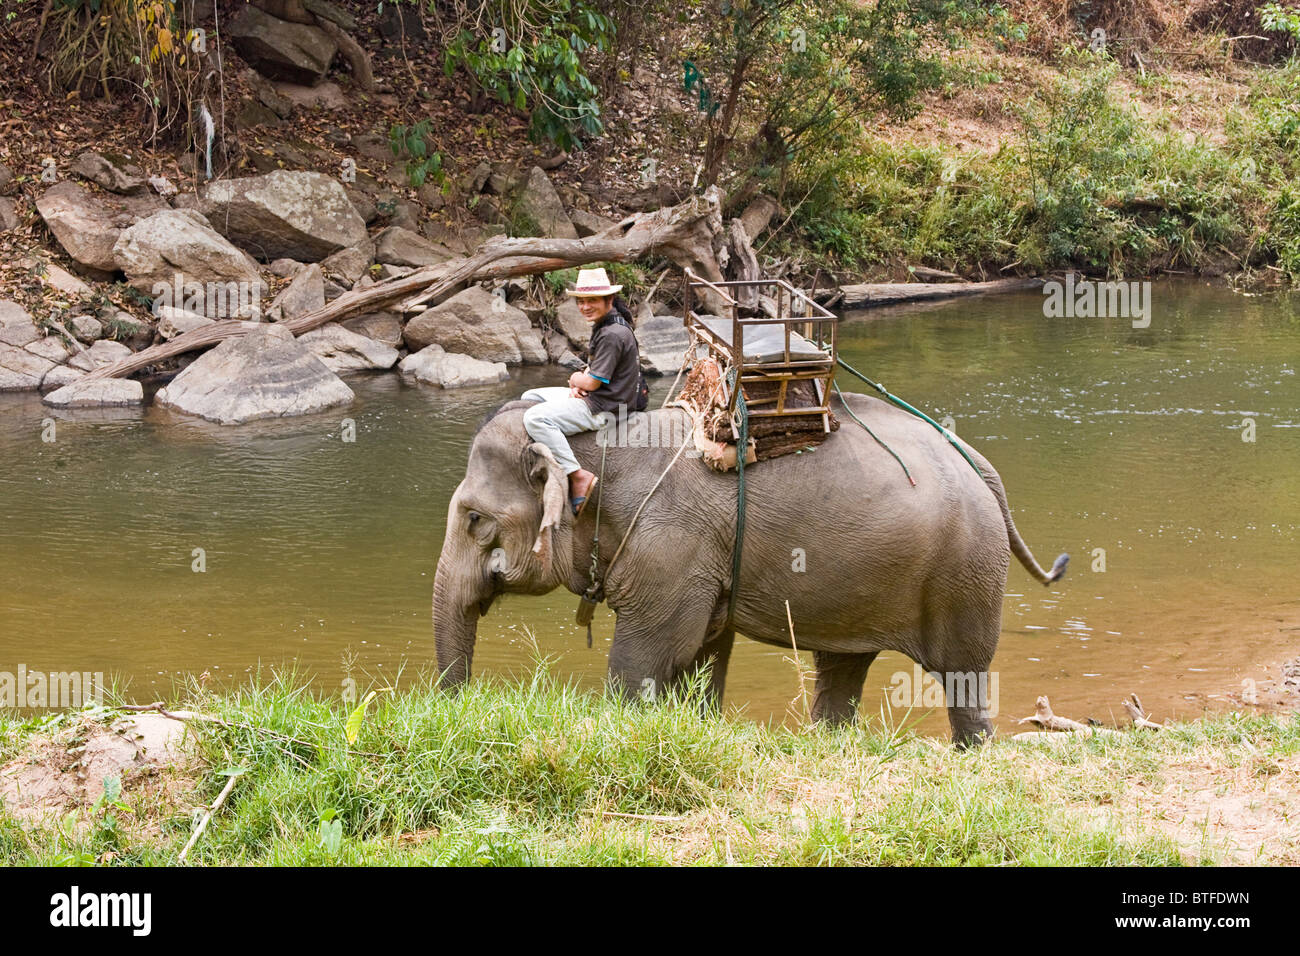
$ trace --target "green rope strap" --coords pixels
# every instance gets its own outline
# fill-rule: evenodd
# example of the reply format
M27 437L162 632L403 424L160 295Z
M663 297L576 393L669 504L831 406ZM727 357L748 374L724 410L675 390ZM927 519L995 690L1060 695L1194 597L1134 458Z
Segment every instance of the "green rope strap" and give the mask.
M736 370L734 366L728 371L728 385L736 390L736 414L739 437L737 444L737 475L738 479L736 536L732 564L731 583L728 606L728 620L733 617L737 597L742 554L745 520L745 461L748 449L748 414L743 392L736 381Z
M890 446L876 435L853 411L847 404L837 383L832 380L832 384L837 395L848 414L879 444L897 461L902 468L911 485L915 487L916 483L906 465Z
M985 477L978 466L961 446L951 432L931 417L891 393L881 385L873 381L849 365L841 358L837 358L838 364L851 374L875 389L890 402L930 424L943 435L946 439L962 456L981 478Z

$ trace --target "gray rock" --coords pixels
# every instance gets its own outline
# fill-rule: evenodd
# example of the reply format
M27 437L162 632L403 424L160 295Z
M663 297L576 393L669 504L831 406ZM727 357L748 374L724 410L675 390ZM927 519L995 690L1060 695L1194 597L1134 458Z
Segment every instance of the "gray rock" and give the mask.
M562 301L558 303L552 325L564 334L574 349L578 351L586 348L589 343L591 334L591 325L582 315L573 297L566 295Z
M152 176L147 179L149 185L161 198L165 200L177 195L178 189L170 180L163 176Z
M32 390L38 389L45 375L54 367L54 363L25 349L4 345L0 349L0 392Z
M88 344L94 342L103 337L103 328L98 319L89 315L79 315L72 318L68 324L69 331L80 341Z
M27 351L42 358L54 363L65 363L75 354L79 351L66 344L59 335L52 334L36 340L24 346Z
M271 78L306 84L317 82L324 76L337 50L335 42L320 28L278 19L249 4L243 8L226 29L226 33L243 59L261 73Z
M487 361L511 364L544 364L548 358L539 330L532 328L525 314L479 286L475 285L411 319L404 329L403 338L410 351L419 351L435 343L449 351L473 355Z
M116 341L126 341L133 349L140 349L148 345L152 338L153 327L148 323L137 318L128 312L114 310L106 319L102 317L106 314L101 312L101 320L105 325L106 329Z
M485 161L480 161L475 168L468 173L464 182L464 190L467 195L475 195L483 191L492 173L492 166Z
M93 290L85 282L53 263L48 263L45 267L43 278L55 290L67 296L77 297L93 295Z
M295 260L287 258L280 258L268 263L267 270L277 277L286 278L290 278L297 274L304 264Z
M132 405L143 404L143 387L139 381L117 378L89 380L77 380L45 395L43 401L51 406L76 408Z
M8 300L0 300L0 344L21 347L40 339L40 332L28 312L16 303Z
M277 170L264 175L234 180L218 180L208 185L203 198L203 211L224 236L265 260L287 257L306 262L316 262L336 252L367 240L366 225L338 181L319 172Z
M382 264L378 271L378 277L382 280L405 277L415 271L414 267L404 266L399 266L388 264Z
M575 228L579 237L583 238L599 234L616 225L616 221L579 209L575 208L569 211L569 217Z
M499 196L514 192L523 182L524 178L518 169L508 163L497 163L492 165L491 172L483 187L488 192Z
M639 321L635 331L642 367L648 374L663 375L675 375L681 366L682 360L690 340L680 316L660 315Z
M272 302L267 311L268 315L280 321L287 321L307 313L321 309L325 304L325 295L323 277L320 265L314 263L300 271Z
M510 376L504 363L482 361L463 354L447 353L442 347L434 344L408 356L400 363L399 370L402 375L421 383L447 388L489 384L497 384Z
M114 248L124 229L165 208L165 204L155 196L147 194L126 198L111 198L93 194L80 185L69 180L52 185L35 203L38 212L68 255L81 265L109 274L120 268L114 256Z
M0 197L0 232L8 232L17 229L20 223L18 217L16 200L8 197Z
M565 213L563 203L546 174L539 166L534 166L530 171L515 206L516 213L525 216L535 227L538 235L555 238L579 238L577 231Z
M85 371L92 371L98 368L102 368L129 357L132 353L128 347L120 343L100 339L85 351L76 353L67 363L68 366Z
M307 414L350 403L355 398L351 390L284 327L269 324L254 327L243 336L226 340L194 361L155 396L157 404L223 424L236 424L260 419Z
M309 86L281 81L274 84L275 91L283 98L294 105L310 109L336 110L346 108L349 104L349 100L337 83L329 81L321 82L313 86Z
M204 216L192 210L168 210L156 213L124 230L113 248L113 259L127 276L130 286L156 296L155 285L174 290L178 273L182 284L203 283L206 297L206 284L246 283L242 289L250 294L265 289L255 261L213 229ZM210 301L203 312L216 310L217 301ZM172 301L172 305L179 307L185 303Z
M145 179L138 175L132 175L99 153L88 151L80 154L70 167L71 172L111 192L124 195L144 192L147 187Z
M561 333L552 329L545 329L542 333L544 343L549 360L554 364L573 370L580 370L585 366L580 358L571 350L567 338Z
M397 350L368 337L349 330L336 323L328 323L323 326L303 333L297 340L320 359L325 366L336 373L389 369L398 362L399 355Z
M432 242L411 230L398 226L390 226L375 237L375 261L385 264L414 267L419 267L441 263L456 257L455 253L445 247Z
M85 371L65 365L55 365L43 378L40 388L44 391L56 389L80 380L87 374Z
M344 328L395 349L402 347L402 322L396 314L382 311L355 316L341 323Z
M168 306L160 306L155 311L158 321L157 329L159 336L165 340L169 340L177 336L204 326L214 324L214 320L202 315L181 309Z
M420 223L419 231L427 238L435 243L445 247L458 256L466 255L469 250L461 233L434 219L426 219Z
M374 259L375 245L368 239L361 243L333 254L320 263L321 269L326 276L338 279L350 288L366 273Z

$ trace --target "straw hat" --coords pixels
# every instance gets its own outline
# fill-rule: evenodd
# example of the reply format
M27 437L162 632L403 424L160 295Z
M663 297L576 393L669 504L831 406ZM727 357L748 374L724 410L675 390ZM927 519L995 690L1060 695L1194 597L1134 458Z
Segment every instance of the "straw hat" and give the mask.
M614 295L623 289L623 285L611 285L604 268L580 269L575 287L566 291L568 295L576 297L602 297Z

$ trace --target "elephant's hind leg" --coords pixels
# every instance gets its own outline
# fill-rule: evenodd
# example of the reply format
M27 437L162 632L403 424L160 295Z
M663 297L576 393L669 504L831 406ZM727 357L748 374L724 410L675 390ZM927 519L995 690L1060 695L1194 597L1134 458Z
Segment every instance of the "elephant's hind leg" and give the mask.
M814 659L817 670L816 688L812 710L813 719L837 725L851 721L856 716L867 672L878 652L855 654L820 651L814 651Z
M731 653L734 643L735 631L728 629L724 629L708 637L690 665L678 681L682 682L706 667L709 669L709 682L706 688L706 698L704 702L705 708L720 709L722 701Z

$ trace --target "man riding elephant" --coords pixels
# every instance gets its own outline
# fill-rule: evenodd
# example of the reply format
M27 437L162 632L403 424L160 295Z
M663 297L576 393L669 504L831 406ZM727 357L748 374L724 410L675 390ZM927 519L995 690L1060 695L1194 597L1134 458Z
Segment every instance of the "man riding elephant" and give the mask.
M645 407L640 401L641 381L638 345L627 308L616 296L623 286L611 284L604 268L580 269L576 285L566 293L575 298L579 311L592 327L586 370L573 372L566 387L530 388L521 399L539 403L524 413L524 426L530 438L546 446L567 475L570 505L575 516L581 514L597 482L597 475L578 464L566 437L588 431L597 431L607 426L611 416Z

